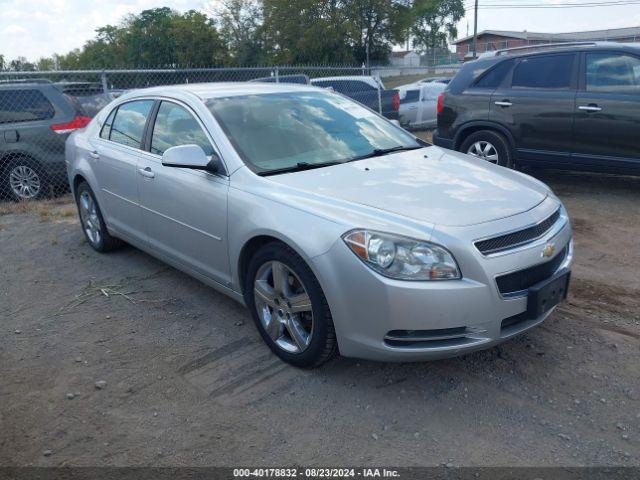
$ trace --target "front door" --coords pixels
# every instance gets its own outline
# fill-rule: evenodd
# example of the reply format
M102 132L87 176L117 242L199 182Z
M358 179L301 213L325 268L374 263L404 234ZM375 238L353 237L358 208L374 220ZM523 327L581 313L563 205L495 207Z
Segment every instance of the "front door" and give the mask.
M530 56L518 60L511 74L511 81L506 81L494 91L491 99L489 119L509 127L515 142L517 160L522 163L544 166L561 167L571 163L572 136L577 78L577 55L573 53Z
M192 144L200 145L208 156L214 153L212 144L199 120L187 106L162 100L150 130L149 151L138 164L137 177L143 221L149 246L165 257L188 267L222 284L228 284L230 277L227 243L227 198L229 185L227 178L204 171L162 166L161 157L165 150L173 146Z
M589 170L615 171L626 173L640 173L640 58L625 53L611 52L586 52L584 56L582 72L582 85L576 99L576 114L574 136L574 162Z

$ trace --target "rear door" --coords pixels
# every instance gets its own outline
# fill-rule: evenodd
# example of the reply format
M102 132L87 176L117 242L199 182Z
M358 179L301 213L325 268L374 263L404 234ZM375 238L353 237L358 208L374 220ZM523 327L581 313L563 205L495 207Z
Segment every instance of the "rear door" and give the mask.
M94 151L90 153L92 165L99 183L100 195L102 199L102 211L108 224L126 237L143 242L145 237L142 225L137 180L138 163L143 156L142 145L145 129L154 101L149 99L141 99L124 103L115 108L108 116L101 130L99 137L93 140Z
M574 136L574 161L576 165L589 170L636 173L640 171L640 57L624 52L606 51L584 52L581 67L581 82L576 101L576 114Z
M577 82L577 53L557 53L522 57L517 61L505 82L493 92L490 105L490 119L507 127L510 131L515 141L517 159L521 162L544 166L561 167L569 165L571 161L572 138Z
M167 259L175 261L223 284L228 284L230 273L227 246L227 198L229 185L227 177L199 170L163 166L162 155L169 147L192 144L200 145L208 156L215 152L212 142L197 115L186 104L163 100L158 106L154 121L150 125L144 159L139 163L137 179L143 218L148 244Z

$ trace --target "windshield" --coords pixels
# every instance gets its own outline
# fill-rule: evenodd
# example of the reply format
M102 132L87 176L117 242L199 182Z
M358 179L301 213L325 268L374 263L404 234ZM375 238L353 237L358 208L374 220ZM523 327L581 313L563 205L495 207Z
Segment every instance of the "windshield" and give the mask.
M414 137L360 105L341 96L326 92L289 92L287 93L261 94L210 99L205 103L222 127L239 154L247 165L258 173L332 164L348 161L392 149L420 148Z

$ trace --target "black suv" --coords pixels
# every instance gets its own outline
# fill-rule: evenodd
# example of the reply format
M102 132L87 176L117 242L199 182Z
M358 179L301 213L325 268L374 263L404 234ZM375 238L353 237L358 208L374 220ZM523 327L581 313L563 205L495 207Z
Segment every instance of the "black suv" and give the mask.
M525 166L633 174L640 174L640 45L609 43L585 43L524 50L514 49L500 52L465 64L438 100L438 129L434 135L434 144L471 154L506 167Z
M0 198L10 198L16 200L25 200L43 197L51 191L62 191L67 187L66 169L64 153L65 141L69 133L76 129L85 127L91 119L85 112L77 99L63 92L61 88L48 81L27 80L0 83Z

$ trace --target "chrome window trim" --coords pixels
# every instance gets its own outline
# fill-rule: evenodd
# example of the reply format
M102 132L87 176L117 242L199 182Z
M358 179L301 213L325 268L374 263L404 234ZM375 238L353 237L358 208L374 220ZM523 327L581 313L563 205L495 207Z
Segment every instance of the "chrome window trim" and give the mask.
M106 120L112 112L120 108L122 105L136 101L144 100L159 101L159 102L166 101L174 103L187 109L195 118L198 123L205 133L213 148L223 165L225 172L221 173L203 172L216 177L228 179L230 175L229 170L217 144L197 113L187 104L180 100L170 97L154 95L155 96L143 96L125 100L115 105L103 119L98 121L100 128L94 139L100 142L104 142L113 146L123 147L139 154L150 156L155 159L160 159L160 164L162 164L161 160L162 156L153 153L140 148L133 147L126 145L107 139L101 137L100 132ZM149 133L153 136L153 127Z

